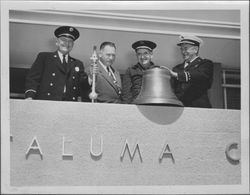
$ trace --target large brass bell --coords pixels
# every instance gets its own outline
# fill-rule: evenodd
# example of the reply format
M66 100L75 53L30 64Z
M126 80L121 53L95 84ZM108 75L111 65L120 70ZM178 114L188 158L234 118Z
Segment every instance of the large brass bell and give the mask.
M143 75L142 81L142 85L140 93L134 101L135 104L150 105L163 105L178 106L182 107L183 106L182 102L178 100L176 96L172 90L170 83L170 76L168 70L165 69L160 67L154 67L154 68L146 70Z

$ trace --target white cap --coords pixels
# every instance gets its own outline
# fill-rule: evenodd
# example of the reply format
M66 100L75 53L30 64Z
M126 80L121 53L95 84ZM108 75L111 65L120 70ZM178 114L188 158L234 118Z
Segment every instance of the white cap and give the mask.
M179 42L176 44L179 46L183 44L188 44L197 46L201 46L203 44L203 40L198 37L194 35L180 35L179 38Z

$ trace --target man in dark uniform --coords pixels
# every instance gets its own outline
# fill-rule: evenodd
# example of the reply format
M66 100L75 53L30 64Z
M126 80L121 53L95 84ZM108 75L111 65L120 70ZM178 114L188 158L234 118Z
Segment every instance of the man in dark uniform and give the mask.
M175 66L173 70L169 70L172 77L171 82L173 88L176 95L183 104L188 107L196 107L211 108L211 104L208 97L208 91L212 85L213 75L213 62L207 59L203 59L198 56L200 46L203 41L199 38L193 35L189 35L185 36L180 36L180 42L176 45L180 46L181 52L183 56L184 62Z
M132 48L135 50L138 62L137 64L133 66L128 68L123 78L122 96L123 98L124 103L133 103L133 102L139 94L141 89L143 72L148 69L155 67L154 63L151 61L153 56L153 49L157 46L154 42L146 40L141 40L132 44Z
M90 88L88 81L88 77L84 70L84 66L81 61L71 57L69 53L72 49L74 45L74 41L80 36L79 32L76 28L69 26L61 26L55 30L57 52L43 52L39 53L28 74L26 78L25 95L26 99L54 100L71 101L89 101L88 95Z

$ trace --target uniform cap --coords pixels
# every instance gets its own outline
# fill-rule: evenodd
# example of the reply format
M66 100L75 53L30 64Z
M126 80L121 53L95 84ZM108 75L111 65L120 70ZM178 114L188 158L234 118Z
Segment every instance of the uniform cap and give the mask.
M143 48L144 49L149 49L151 51L157 46L156 43L155 43L151 41L145 40L141 40L139 41L138 41L132 44L132 48L136 50L139 49Z
M199 37L192 35L180 35L179 38L179 42L176 44L179 46L183 44L188 44L196 46L200 46L203 42L202 39L199 38Z
M60 26L62 27L58 27L54 32L54 33L57 38L62 37L66 37L71 38L75 41L80 36L79 32L76 28L69 26Z

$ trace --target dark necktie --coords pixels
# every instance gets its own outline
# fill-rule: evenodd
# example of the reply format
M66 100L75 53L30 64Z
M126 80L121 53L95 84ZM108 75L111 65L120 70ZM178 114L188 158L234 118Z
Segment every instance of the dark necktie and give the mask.
M67 71L67 66L66 57L67 56L63 55L63 63L62 64L65 71L66 73Z
M116 79L112 76L114 75L112 74L109 66L107 66L108 75L114 80Z

